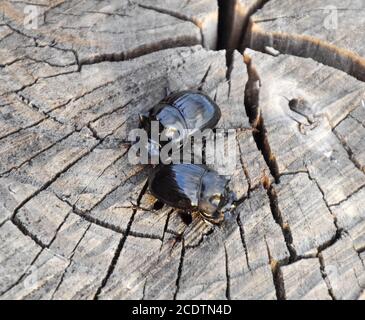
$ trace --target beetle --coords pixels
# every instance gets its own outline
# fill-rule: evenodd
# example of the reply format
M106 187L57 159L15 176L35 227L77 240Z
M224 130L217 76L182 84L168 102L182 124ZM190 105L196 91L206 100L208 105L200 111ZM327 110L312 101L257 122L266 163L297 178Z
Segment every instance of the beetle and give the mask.
M189 137L199 130L212 128L217 124L221 117L221 111L217 104L208 96L200 91L187 90L171 93L146 113L139 114L140 122L140 127L147 131L150 137L147 148L150 154L158 154L159 150L161 146L160 141L153 140L151 136L151 125L152 121L157 121L159 125L159 134L163 133L166 139L166 143L171 142L180 148L182 147Z
M234 196L229 187L229 181L204 165L182 163L180 164L158 165L151 170L148 184L150 193L162 202L172 207L185 210L189 212L198 211L204 220L214 224L220 224L224 219L224 215L235 207L233 200Z

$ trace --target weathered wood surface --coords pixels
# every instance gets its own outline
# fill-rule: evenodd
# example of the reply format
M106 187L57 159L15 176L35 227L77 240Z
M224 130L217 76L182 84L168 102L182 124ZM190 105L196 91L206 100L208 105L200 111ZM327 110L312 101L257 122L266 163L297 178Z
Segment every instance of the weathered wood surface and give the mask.
M312 0L301 1L289 0L271 0L260 10L252 16L248 29L243 41L243 45L264 52L273 48L279 52L304 57L310 57L324 64L329 65L344 71L363 81L365 80L365 51L363 43L365 32L365 20L364 16L365 4L363 0L326 0L322 1Z
M363 22L361 11L353 13L340 3L338 31L330 33L320 24L326 4L338 5L339 1L302 1L307 10L300 10L295 1L230 1L226 6L213 0L185 1L166 0L150 1L1 1L0 22L0 299L365 299L365 86L361 68L364 45L360 40L364 31L360 26L353 32L350 26ZM241 203L234 214L219 228L206 224L195 213L191 221L183 212L159 204L146 190L148 168L128 163L128 132L138 125L138 113L147 109L164 97L166 87L173 91L199 87L214 99L222 108L222 118L217 127L235 129L237 133L237 165L230 183ZM36 10L38 27L29 30L23 21L31 3ZM243 56L236 50L231 57L215 48L241 49L240 40L257 51L246 49ZM130 201L139 204L145 210L133 208Z

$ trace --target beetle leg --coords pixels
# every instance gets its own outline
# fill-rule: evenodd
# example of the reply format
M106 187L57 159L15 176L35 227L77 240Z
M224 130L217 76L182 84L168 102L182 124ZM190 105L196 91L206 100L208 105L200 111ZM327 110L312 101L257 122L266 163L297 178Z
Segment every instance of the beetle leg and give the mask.
M171 91L169 87L167 85L165 88L165 93L166 97L170 95L171 93Z
M173 236L173 241L170 251L170 257L172 254L172 252L175 247L177 243L182 241L184 232L183 233L176 235Z
M180 211L178 212L180 217L186 226L190 225L192 221L192 214L190 212L184 211Z

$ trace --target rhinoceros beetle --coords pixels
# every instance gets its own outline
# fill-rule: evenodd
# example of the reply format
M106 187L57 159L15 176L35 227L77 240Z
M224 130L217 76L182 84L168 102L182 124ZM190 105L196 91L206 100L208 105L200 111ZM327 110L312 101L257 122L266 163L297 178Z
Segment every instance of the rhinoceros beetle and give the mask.
M157 121L159 125L159 133L164 133L167 142L171 142L179 148L183 146L187 139L197 131L212 128L217 124L221 116L221 112L217 104L205 94L199 91L189 90L172 93L166 97L146 113L140 114L140 127L147 131L150 137L147 148L148 152L155 155L159 153L160 147L164 145L164 142L151 140L151 125L152 121Z
M235 207L233 193L229 190L228 183L229 181L224 177L209 169L205 165L191 164L174 164L164 165L160 164L153 168L149 176L149 190L157 199L172 207L185 210L190 212L197 211L200 213L203 219L214 224L219 224L224 220L225 214Z

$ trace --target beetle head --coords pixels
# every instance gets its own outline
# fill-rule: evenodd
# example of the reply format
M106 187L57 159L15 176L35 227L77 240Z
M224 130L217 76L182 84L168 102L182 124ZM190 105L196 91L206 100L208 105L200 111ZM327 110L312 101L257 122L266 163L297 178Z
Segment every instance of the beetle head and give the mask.
M199 207L202 217L206 220L214 224L220 224L224 219L225 212L231 208L232 204L232 195L228 187L228 181L225 177L217 175L218 174L212 171L207 171L204 175L202 179L201 192L199 202Z

